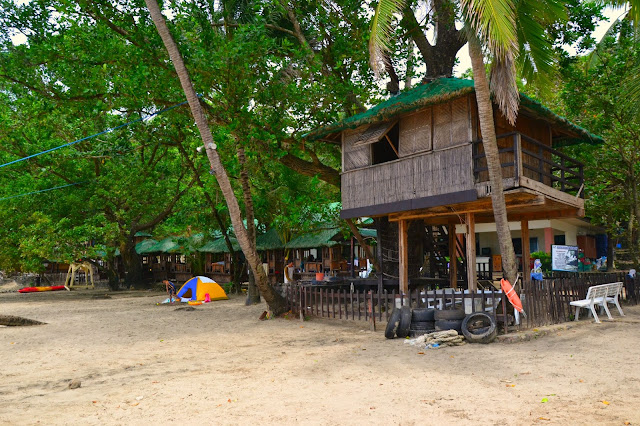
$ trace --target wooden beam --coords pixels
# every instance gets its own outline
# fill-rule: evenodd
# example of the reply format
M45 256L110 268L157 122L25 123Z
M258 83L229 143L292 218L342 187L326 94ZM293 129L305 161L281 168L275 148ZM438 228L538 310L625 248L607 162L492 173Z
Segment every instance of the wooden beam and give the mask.
M438 217L443 217L457 215L461 215L469 213L478 213L493 212L490 198L474 204L466 203L462 205L447 207L440 207L424 210L418 210L389 214L389 221L393 221L421 219L426 219ZM545 204L545 200L543 196L539 196L528 200L506 200L507 209L521 209L534 206L541 206Z
M550 210L546 210L533 212L523 213L514 213L508 214L509 221L518 221L525 220L529 221L534 220L553 219L564 218L575 218L584 217L584 209L570 208L571 209Z
M580 208L584 208L584 200L580 198L577 198L573 195L566 193L534 180L523 176L520 180L521 186L529 188L550 198L572 207Z
M467 213L466 216L467 231L466 240L466 249L467 271L468 290L475 292L477 288L477 283L476 260L475 217L473 213Z
M456 228L455 224L448 224L448 237L450 264L449 272L450 276L450 288L457 288L457 261L456 238Z
M401 220L398 224L399 228L399 290L401 294L408 295L408 231L408 226L409 222L405 220Z
M521 220L521 237L522 251L522 255L523 283L529 283L530 277L529 262L530 264L530 250L529 235L528 220Z

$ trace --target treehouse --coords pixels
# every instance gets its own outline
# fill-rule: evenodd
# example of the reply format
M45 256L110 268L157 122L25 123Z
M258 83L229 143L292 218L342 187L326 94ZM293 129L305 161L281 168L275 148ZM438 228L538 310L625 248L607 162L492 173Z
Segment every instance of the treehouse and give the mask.
M475 290L479 274L488 273L480 268L476 260L476 223L494 223L488 172L479 123L473 81L450 78L441 78L406 91L360 114L312 131L306 138L341 145L342 149L342 219L366 216L378 218L381 241L386 245L389 238L397 251L395 255L386 254L394 247L381 247L384 276L397 276L401 291L407 292L410 278L419 278L425 270L435 277L446 277L452 287L466 286ZM521 95L521 104L517 122L512 127L494 106L495 123L508 217L509 221L520 222L523 242L528 240L528 221L561 218L578 218L584 216L583 165L557 148L577 143L601 143L601 139L561 117L525 95ZM462 229L462 235L456 235L456 225ZM523 244L523 251L528 252L529 244Z

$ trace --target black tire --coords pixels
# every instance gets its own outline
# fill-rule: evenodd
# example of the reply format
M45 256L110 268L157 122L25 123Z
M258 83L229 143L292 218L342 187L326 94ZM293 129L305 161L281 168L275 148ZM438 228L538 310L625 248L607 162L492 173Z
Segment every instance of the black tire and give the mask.
M432 321L416 322L412 321L410 328L410 330L430 330L435 329L435 325L434 321Z
M496 323L493 317L483 312L477 312L466 316L462 323L461 331L467 341L471 343L491 343L497 337L497 328Z
M400 310L400 323L396 331L396 336L400 338L406 338L409 334L411 322L411 309L407 306L403 306Z
M455 330L459 333L461 332L462 322L462 320L436 320L435 323L435 329L439 331L450 330Z
M418 309L413 309L412 314L412 322L426 322L430 321L431 322L435 320L434 316L435 312L435 309L420 308Z
M426 330L410 330L410 332L409 336L412 338L418 337L423 335L431 333L437 331L434 329L430 329Z
M397 326L400 319L400 310L395 308L392 312L385 330L385 337L388 339L392 339L395 337L396 331Z
M434 318L436 321L441 320L464 320L465 316L464 310L460 309L455 309L451 310L436 310L434 314Z

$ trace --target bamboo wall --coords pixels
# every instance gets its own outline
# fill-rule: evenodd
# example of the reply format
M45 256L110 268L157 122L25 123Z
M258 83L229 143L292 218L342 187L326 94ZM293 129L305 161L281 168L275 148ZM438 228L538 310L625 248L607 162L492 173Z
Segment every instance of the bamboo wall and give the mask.
M346 209L390 203L423 197L434 196L454 192L475 189L474 184L471 163L471 144L466 144L451 149L429 152L397 161L386 163L348 172L342 174L342 207Z
M366 133L370 126L364 126L343 132L342 206L346 209L383 204L473 189L473 180L471 154L472 126L472 113L471 98L466 96L448 103L434 106L401 117L399 121L399 138L398 151L400 159L371 166L371 145L358 143Z

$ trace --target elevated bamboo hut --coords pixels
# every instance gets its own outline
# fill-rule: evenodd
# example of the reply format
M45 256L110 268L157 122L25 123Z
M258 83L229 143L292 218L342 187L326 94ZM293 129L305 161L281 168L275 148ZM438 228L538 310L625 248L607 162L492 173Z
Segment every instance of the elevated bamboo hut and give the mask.
M395 239L393 247L385 246L380 252L397 250L395 255L387 255L383 267L385 275L398 277L400 292L408 292L410 275L417 277L419 269L428 269L425 252L435 271L442 263L452 287L466 286L475 291L477 283L475 224L494 222L489 181L477 110L473 81L453 78L440 78L402 93L360 114L315 130L305 136L309 139L342 145L342 219L368 216L378 219L381 240ZM523 242L528 240L528 222L537 219L584 217L583 165L557 148L575 143L602 143L600 139L521 93L521 106L516 125L512 127L494 107L495 125L499 146L508 220L521 222ZM457 224L464 224L463 236L456 236ZM528 243L522 246L528 252Z

